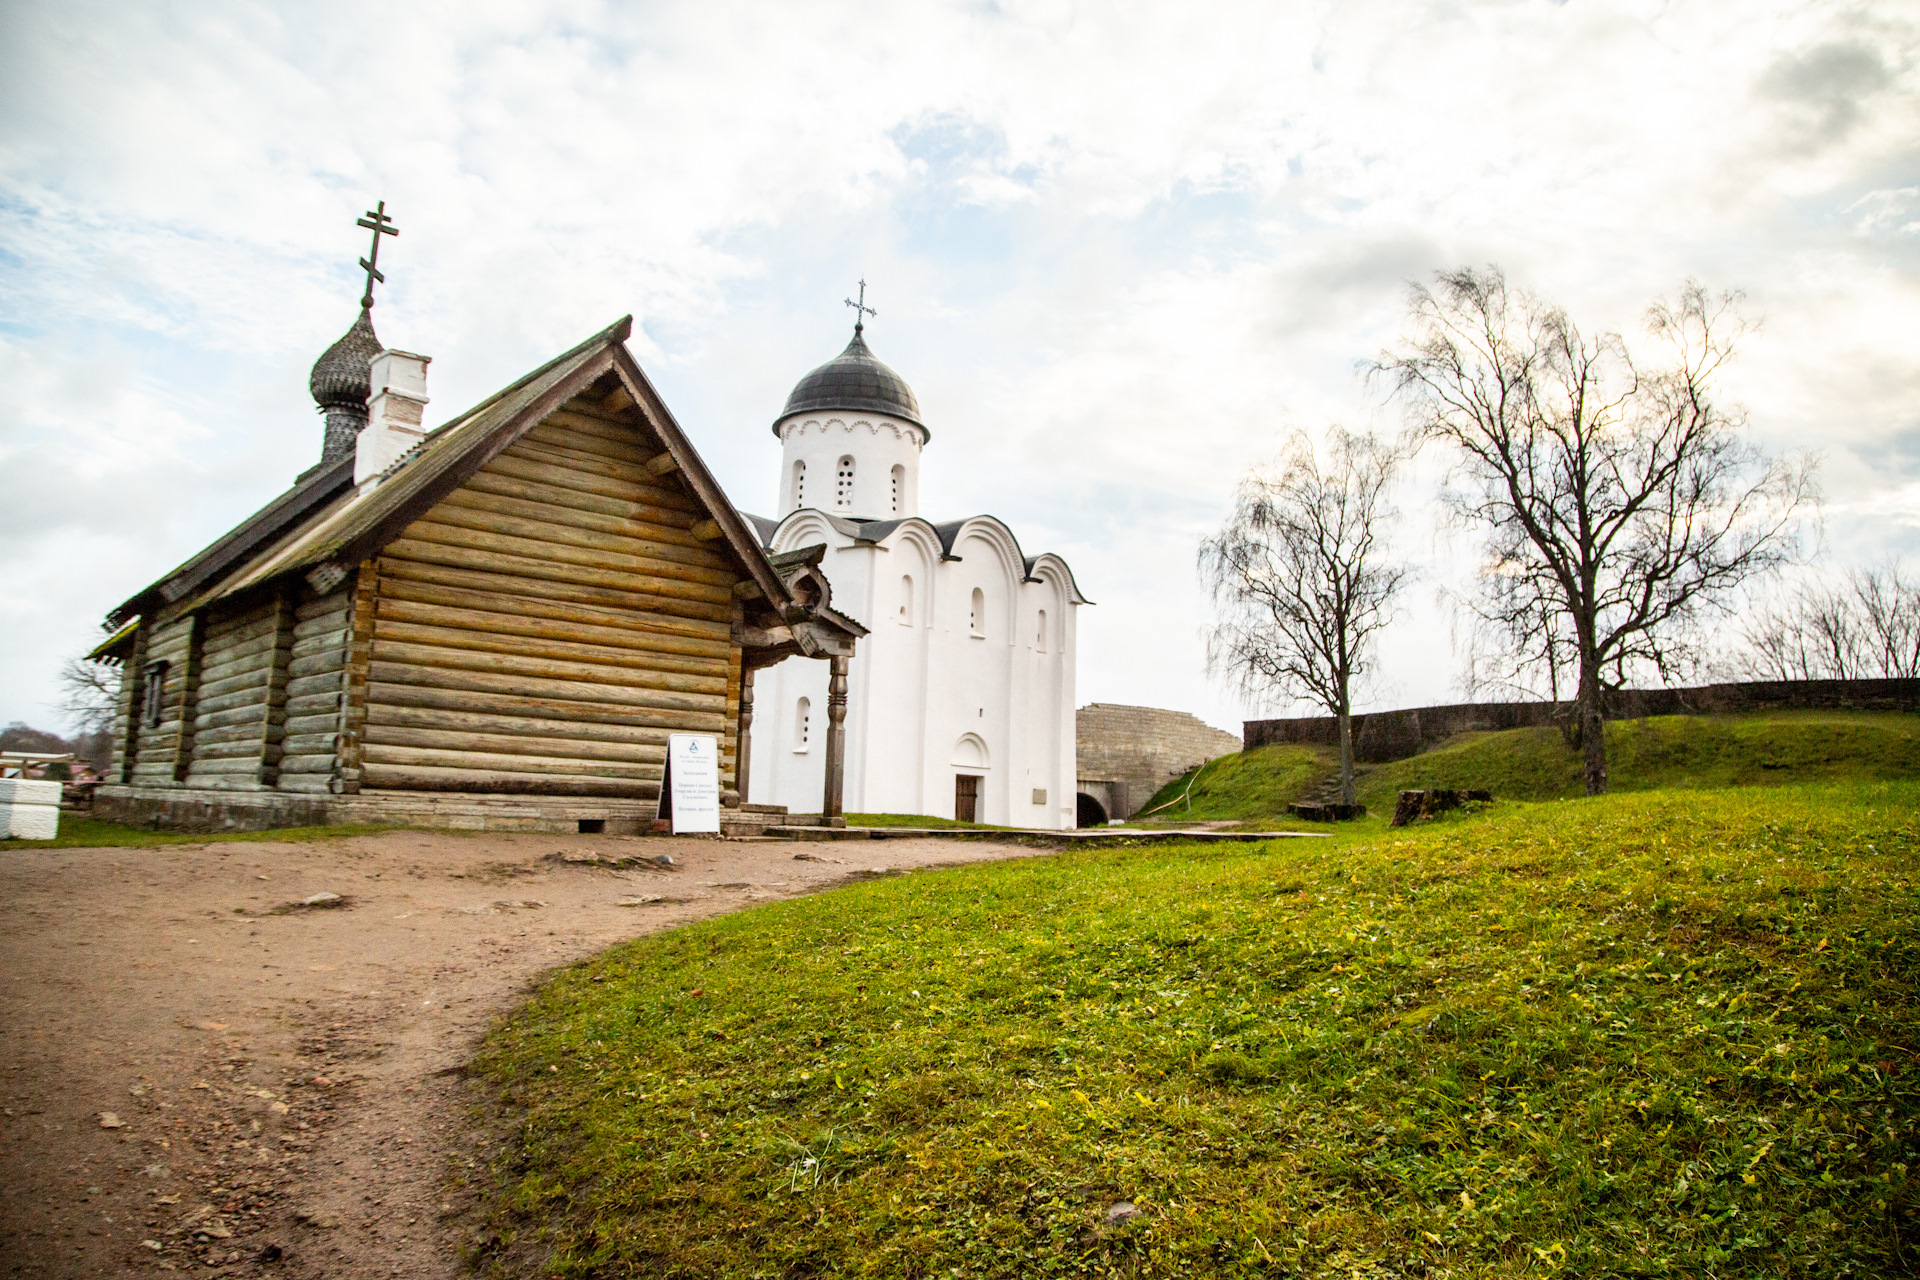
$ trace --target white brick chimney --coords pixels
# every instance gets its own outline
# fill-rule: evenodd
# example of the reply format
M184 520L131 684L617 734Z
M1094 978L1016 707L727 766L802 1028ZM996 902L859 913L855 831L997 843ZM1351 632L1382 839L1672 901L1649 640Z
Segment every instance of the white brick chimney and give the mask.
M430 357L387 348L371 359L371 396L368 403L369 423L357 436L354 480L357 486L380 474L424 437L423 415L428 399L426 392L426 370Z

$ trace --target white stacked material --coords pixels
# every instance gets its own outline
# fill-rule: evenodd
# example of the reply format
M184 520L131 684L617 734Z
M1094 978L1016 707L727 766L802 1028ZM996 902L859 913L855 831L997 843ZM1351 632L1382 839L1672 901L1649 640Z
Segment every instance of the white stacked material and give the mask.
M0 779L0 828L7 837L27 839L53 839L57 833L62 786L61 782L21 779Z

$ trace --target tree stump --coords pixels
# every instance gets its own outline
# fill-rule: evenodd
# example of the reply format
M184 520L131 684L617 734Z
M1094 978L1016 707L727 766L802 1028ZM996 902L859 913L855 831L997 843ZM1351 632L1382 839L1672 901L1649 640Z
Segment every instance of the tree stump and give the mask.
M1366 806L1358 804L1350 805L1334 803L1305 802L1289 805L1289 813L1304 820L1324 822L1346 821L1365 816L1367 812Z
M1489 790L1428 789L1424 790L1403 790L1398 793L1395 812L1389 826L1401 827L1422 819L1430 818L1468 802L1489 802L1493 799Z

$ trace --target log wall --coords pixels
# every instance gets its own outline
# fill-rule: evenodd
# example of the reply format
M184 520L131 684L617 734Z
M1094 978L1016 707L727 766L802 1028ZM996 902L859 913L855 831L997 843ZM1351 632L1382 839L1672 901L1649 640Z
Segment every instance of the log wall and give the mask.
M137 747L147 632L144 626L136 631L131 654L121 666L121 681L116 703L114 723L114 746L109 775L111 781L124 784L131 781L132 769L137 756Z
M331 595L301 601L294 586L142 630L124 674L116 727L116 777L138 786L351 794L367 789L594 797L657 802L670 732L705 732L721 739L721 788L734 790L742 653L733 640L738 568L703 505L661 461L663 446L630 410L624 421L577 402L536 426L415 521ZM145 668L156 660L169 663L156 726L143 713Z
M190 787L258 787L272 714L284 718L284 709L270 708L268 695L277 664L284 661L283 647L291 638L281 635L282 621L278 600L271 598L243 607L217 606L205 620L190 754L185 761L185 783Z
M671 475L657 475L644 464L662 448L639 424L583 412L577 404L537 425L388 544L373 567L371 640L365 674L365 708L356 746L364 788L657 798L670 731L707 732L723 739L722 787L732 788L740 653L731 640L732 586L741 577L721 547L694 534L707 512Z
M328 792L337 766L336 752L341 726L343 676L353 600L352 578L340 589L328 595L308 600L294 607L284 700L285 715L277 780L279 790Z
M154 627L136 661L127 664L127 679L136 683L130 701L137 706L137 715L128 739L132 745L132 764L126 779L136 785L168 786L176 783L175 767L184 725L183 706L191 691L194 642L197 619L189 615ZM142 696L148 666L161 660L168 663L157 724L148 722L153 718Z

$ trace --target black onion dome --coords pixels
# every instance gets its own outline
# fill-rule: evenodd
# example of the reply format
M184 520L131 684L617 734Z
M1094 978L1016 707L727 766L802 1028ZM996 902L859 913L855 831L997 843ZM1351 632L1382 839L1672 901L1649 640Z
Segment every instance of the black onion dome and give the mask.
M362 308L356 321L345 334L324 352L311 369L309 387L311 396L321 408L348 407L365 410L371 395L371 360L383 349L371 324L370 309Z
M779 420L801 413L836 409L874 412L901 419L925 429L914 392L898 374L871 354L857 324L852 340L838 357L803 376L790 395Z

